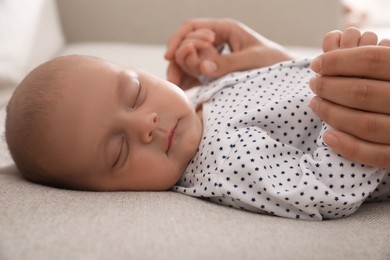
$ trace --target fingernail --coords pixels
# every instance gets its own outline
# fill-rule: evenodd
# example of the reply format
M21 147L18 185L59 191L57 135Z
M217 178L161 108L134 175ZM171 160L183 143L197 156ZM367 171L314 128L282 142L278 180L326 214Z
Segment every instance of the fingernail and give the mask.
M313 71L319 73L321 72L322 66L322 58L323 57L319 56L317 57L313 60L312 61L310 66Z
M317 97L315 97L310 101L309 106L312 110L315 114L316 113L319 111L320 102L320 98L316 96Z
M316 77L312 77L314 78L311 78L309 82L309 86L313 93L316 94L318 94L316 92L315 85L315 81Z
M331 133L326 132L323 137L324 142L329 146L334 147L338 145L339 144L339 140L337 136Z
M214 62L209 60L205 60L203 63L204 68L206 73L212 73L216 71L217 69L217 64Z

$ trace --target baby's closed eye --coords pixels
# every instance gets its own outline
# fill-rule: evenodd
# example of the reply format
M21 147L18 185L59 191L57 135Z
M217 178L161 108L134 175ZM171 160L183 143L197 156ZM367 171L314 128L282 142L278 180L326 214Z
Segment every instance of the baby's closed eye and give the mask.
M126 160L128 153L128 143L127 139L123 134L121 138L120 144L117 149L117 154L114 158L113 164L112 165L112 169L121 167L123 165Z

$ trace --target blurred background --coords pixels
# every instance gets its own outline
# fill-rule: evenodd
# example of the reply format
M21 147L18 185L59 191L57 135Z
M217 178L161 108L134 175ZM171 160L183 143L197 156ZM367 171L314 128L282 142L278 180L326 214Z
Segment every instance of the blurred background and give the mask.
M241 21L268 38L294 49L300 55L311 56L319 54L323 34L331 30L353 26L377 32L382 37L390 37L390 17L386 12L390 7L390 0L241 0L215 0L211 1L201 0L110 0L0 0L0 108L4 106L17 83L33 68L39 64L59 55L74 54L85 54L98 56L126 65L137 66L164 78L166 63L162 57L168 37L182 22L190 18L201 17L230 17Z
M390 7L390 0L343 0L345 5L344 26L355 26L360 28L364 30L371 30L379 34L380 38L390 38L390 17L389 13Z

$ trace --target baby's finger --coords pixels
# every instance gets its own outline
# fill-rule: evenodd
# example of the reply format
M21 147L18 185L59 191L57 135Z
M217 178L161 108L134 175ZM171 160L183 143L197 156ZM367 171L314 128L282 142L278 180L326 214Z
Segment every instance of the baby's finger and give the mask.
M374 33L370 31L366 31L368 32L365 32L361 35L359 43L359 46L376 45L377 45L378 40L378 36Z
M222 41L225 41L228 34L231 29L231 22L225 19L212 19L203 18L199 19L195 19L189 20L182 24L179 29L174 32L168 41L167 50L164 56L168 61L174 59L176 49L180 46L181 42L185 39L188 34L199 29L207 28L214 32L218 33L219 37L225 39Z
M168 65L167 72L167 80L177 85L180 84L181 79L183 75L183 72L178 65L174 62L170 62Z
M188 44L182 44L177 51L175 55L175 60L178 65L183 71L192 76L196 76L199 74L199 70L197 68L199 65L200 60L198 58L196 50L194 46L191 42L186 43Z
M186 57L185 64L184 69L185 67L185 72L194 77L198 77L200 74L199 66L200 64L200 60L197 54L193 52Z
M389 104L390 96L390 82L360 78L346 77L336 77L318 76L311 79L309 83L310 87L316 95L337 104L352 108L378 113L390 114L390 108Z
M360 31L356 28L352 27L345 29L341 36L340 43L340 47L343 48L349 48L356 47L358 46L361 35Z
M325 35L323 38L322 48L324 52L333 51L331 50L339 49L340 47L340 42L342 34L342 32L338 30L334 30L326 34Z
M194 46L191 42L189 42L185 44L181 44L178 48L175 54L175 60L178 65L185 65L185 61L187 56L191 53L196 52L196 50Z
M200 50L212 47L209 42L197 39L187 39L182 42L182 43L178 48L176 51L175 56L176 61L184 62L184 58L189 54L195 52L193 53L197 53L198 50Z
M208 50L208 55L213 55L218 54L218 52L216 48L211 44L205 41L197 39L186 39L178 49L175 54L176 56L175 61L180 65L186 66L189 65L188 62L188 57L191 56L191 61L196 61L198 67L202 55L206 53L205 51ZM195 66L194 62L193 64L189 66Z
M357 138L348 134L338 131L332 130L328 130L324 135L324 142L336 152L346 158L352 161L359 163L365 164L371 166L382 168L390 168L390 145L380 144L365 141Z
M164 56L167 60L171 60L175 57L175 53L177 49L185 38L187 34L196 29L196 24L191 22L186 22L172 35L168 41L167 50Z
M379 43L378 45L388 47L390 47L390 39L384 38L386 39L382 39Z
M310 103L310 107L317 116L336 129L349 134L366 141L385 144L390 144L390 136L388 133L388 129L390 129L390 116L382 114L378 114L349 108L347 107L341 106L315 96Z
M213 43L215 39L215 33L214 33L210 30L206 28L202 28L188 34L186 37L186 39L197 40L203 41L209 43Z

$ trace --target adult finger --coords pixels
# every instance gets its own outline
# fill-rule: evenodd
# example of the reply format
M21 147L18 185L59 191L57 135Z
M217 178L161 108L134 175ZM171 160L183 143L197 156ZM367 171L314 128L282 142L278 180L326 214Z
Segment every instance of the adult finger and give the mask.
M204 60L200 65L200 69L203 75L211 77L219 77L233 71L242 70L246 70L247 68L251 68L251 64L255 62L249 58L253 57L253 53L246 51L239 52L223 55L219 55L211 59Z
M313 71L322 75L333 76L340 76L338 75L346 76L365 77L373 79L384 80L390 80L390 48L385 46L364 46L360 47L343 49L336 50L322 54L314 59L311 64Z
M168 65L167 72L167 80L177 85L179 85L184 74L180 67L174 62L170 62Z
M372 112L390 114L390 106L389 102L390 98L390 82L369 79L348 77L339 77L317 76L311 79L309 83L310 87L316 95L322 98L344 106Z
M364 111L353 109L333 103L315 96L310 103L310 107L316 115L337 130L344 132L366 141L385 144L390 144L390 136L388 132L390 128L390 116L382 114L372 113Z
M200 66L200 69L203 75L211 77L218 77L234 71L239 71L262 67L265 66L269 66L276 63L292 59L292 57L288 53L282 52L277 49L271 49L267 46L256 46L239 51L228 54L222 55L217 55L212 58L203 61Z
M328 130L324 135L324 142L336 152L346 158L352 161L359 163L365 164L371 166L382 168L390 168L390 145L381 144L369 142L355 137L351 135L339 131L333 130Z
M200 68L201 72L206 76L213 77L219 77L228 73L235 71L241 70L245 70L260 66L257 59L253 57L253 52L250 50L244 50L242 51L224 55L218 55L211 59L206 60L201 63Z

